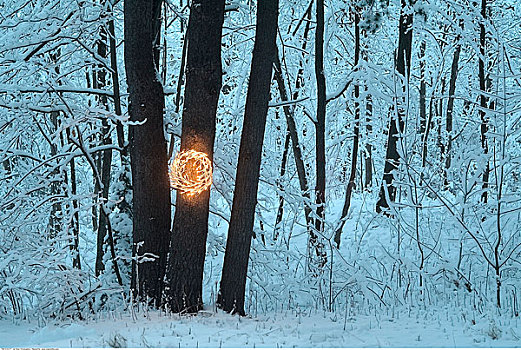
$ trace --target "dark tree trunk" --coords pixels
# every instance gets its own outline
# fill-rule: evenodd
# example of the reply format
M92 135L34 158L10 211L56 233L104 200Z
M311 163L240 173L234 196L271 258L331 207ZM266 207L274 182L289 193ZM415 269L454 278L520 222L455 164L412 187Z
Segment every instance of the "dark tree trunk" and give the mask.
M246 103L237 170L233 202L221 282L217 303L224 311L245 315L244 305L246 278L253 229L263 142L270 91L272 67L277 55L276 38L278 15L278 0L266 0L258 2L256 30L256 34Z
M114 20L112 17L112 11L110 10L108 15L111 17L108 23L109 36L110 56L110 61L112 72L111 76L112 78L112 83L114 103L114 111L116 115L120 116L122 115L121 106L121 99L119 77L118 67L117 60L117 48L115 34L115 29ZM116 126L118 145L121 149L120 157L127 157L127 153L125 147L124 130L122 122L118 122Z
M212 161L217 107L222 82L221 45L222 27L224 19L224 0L193 0L187 31L187 39L189 44L187 49L186 78L182 124L181 151L193 149L207 154ZM196 312L202 308L202 283L208 227L210 189L192 197L177 192L173 232L167 275L167 290L165 294L165 301L172 312Z
M59 215L62 210L62 203L59 201L54 201L52 205L49 220L49 238L53 239L57 236L61 229L61 225ZM60 112L54 111L50 113L50 117L52 128L51 130L53 133L57 131L59 126L59 118ZM50 188L51 195L55 196L60 193L60 182L55 180L51 183ZM58 145L54 143L50 143L50 153L51 157L56 156L58 151ZM53 178L63 177L61 169L57 167L50 173ZM8 172L11 172L10 166L8 169Z
M428 142L430 131L433 126L434 107L435 101L435 95L436 89L433 88L429 102L429 114L425 126L422 138L422 167L426 166L428 151ZM432 77L431 79L431 86L432 84Z
M364 178L363 186L362 188L366 191L371 191L373 176L373 168L372 151L373 147L371 143L366 141L365 145L364 158L365 177ZM372 130L373 103L371 94L367 94L366 98L365 107L366 131L366 138L370 137ZM368 49L367 30L361 30L362 38L363 42L361 44L361 53L362 59L367 63L369 59L368 54ZM366 85L365 88L366 94L368 89Z
M133 193L133 254L134 258L131 287L139 299L149 298L150 302L159 307L161 301L162 287L170 238L170 189L169 185L166 143L163 130L163 119L164 97L163 87L157 78L157 63L158 57L154 43L158 35L159 21L157 14L160 8L161 0L148 1L134 0L126 0L124 4L125 44L125 64L129 94L129 113L131 121L143 123L130 127L130 147Z
M426 41L422 40L420 47L419 61L420 69L420 86L419 101L419 105L420 127L419 132L422 136L426 129L427 116L426 111L426 92L425 69L425 63L426 57L425 59L426 49Z
M402 118L406 112L405 97L398 97L396 113L391 112L391 118L389 125L387 148L383 179L379 194L379 198L375 208L378 213L390 207L386 194L388 192L390 202L394 202L396 197L396 187L393 183L394 177L392 172L398 168L399 159L399 155L397 146L399 135L403 130L404 123ZM395 63L397 72L403 77L404 81L403 89L402 93L405 94L405 84L408 84L410 70L412 39L413 14L406 9L407 5L407 0L401 0L401 10L399 28L399 40Z
M324 257L325 253L318 244L318 238L314 232L313 223L312 210L310 206L310 196L304 160L303 158L294 116L295 107L284 106L283 109L287 124L289 135L291 139L292 149L298 176L301 192L304 199L304 213L310 241L317 243L314 248L318 257ZM282 101L289 101L289 94L286 88L282 72L282 67L278 52L275 59L275 64L274 77L277 82L279 92ZM303 42L302 49L306 50L308 34L310 29L310 22L313 0L308 7L302 19L307 18L303 36ZM301 61L297 75L295 85L295 90L292 97L294 101L298 98L300 90L303 84L302 76L304 71L303 65ZM279 212L282 212L283 201L281 201L279 207ZM299 27L300 23L292 34L295 35Z
M489 153L487 135L488 130L488 119L486 111L488 107L488 97L486 96L487 88L485 72L485 64L484 60L486 56L486 33L485 22L487 18L487 0L481 0L481 15L482 17L480 23L480 52L478 69L480 92L480 108L479 112L481 119L480 135L482 148L485 155ZM482 177L483 183L483 192L481 198L484 203L487 203L488 199L488 186L490 170L490 165L487 159L487 163Z
M112 156L112 150L108 149L102 152L102 165L100 171L101 175L102 185L100 203L100 211L97 238L97 252L95 266L95 272L96 276L100 275L105 268L103 260L104 250L103 248L107 231L107 218L102 207L108 198L110 183ZM98 47L97 52L100 57L107 58L107 46L106 44L107 34L103 25L100 31L100 38L97 44ZM102 141L103 145L109 145L112 143L110 131L110 126L107 119L103 119L102 124ZM106 73L103 66L99 64L96 76L98 88L106 88ZM108 110L108 101L106 96L101 96L99 100L106 110Z
M345 199L340 220L339 226L336 230L334 240L337 245L337 248L340 248L342 230L346 221L350 206L352 193L355 187L356 173L359 144L359 137L360 133L359 129L360 111L360 104L359 100L360 94L360 87L357 83L354 87L354 95L355 113L353 145L351 157L351 167L350 174L346 190ZM359 28L360 18L359 9L356 7L353 8L354 14L355 49L354 56L354 66L358 71L358 67L360 58L360 26Z
M120 178L118 180L122 182L122 188L117 194L121 200L117 205L120 214L126 215L132 219L131 207L126 198L127 193L131 190L131 184L130 177L126 174L130 174L130 161L125 141L123 124L119 121L116 125L117 142L120 149L119 153L121 162L121 167L126 170L121 172ZM110 62L112 71L111 75L114 107L114 113L118 116L122 116L120 86L117 59L117 47L116 43L114 19L112 12L112 8L108 7L108 13L109 18L108 25L108 29L110 53ZM129 242L131 241L131 237L129 237L127 232L119 232L115 229L113 235L110 220L107 216L107 230L109 247L111 252L113 267L118 281L122 286L123 282L117 262L116 257L116 245L119 240ZM125 256L131 256L130 245L126 245L119 253ZM123 260L120 265L128 266L132 263L127 260ZM130 271L131 267L125 270Z
M452 134L453 124L453 113L456 85L457 78L458 74L458 69L459 59L462 45L458 44L455 50L453 55L453 59L451 67L451 74L449 84L449 89L448 93L449 95L447 104L446 121L447 141L445 159L445 168L446 170L450 169L451 165ZM448 184L447 172L445 172L445 186L449 185ZM456 40L460 40L459 35Z
M81 269L80 255L79 250L79 236L80 232L79 219L79 204L77 199L72 199L72 230L73 236L70 247L73 254L73 267ZM76 171L75 162L74 158L69 162L70 168L70 173L71 195L76 198L77 192L77 188ZM67 138L70 142L70 128L66 129Z
M107 234L108 234L107 240L112 256L114 267L117 271L116 275L119 283L122 283L117 266L115 250L115 244L109 216L110 212L105 205L108 199L111 179L112 150L105 150L102 154L102 165L100 170L102 186L100 202L100 210L97 241L97 253L95 267L95 271L96 275L101 274L105 268L105 263L102 258L105 252L104 246ZM98 56L106 58L108 54L107 49L107 36L110 46L110 59L112 72L111 76L112 80L112 84L114 107L114 111L116 115L121 116L121 107L119 81L114 26L114 21L111 17L108 21L108 34L103 26L101 27L100 36L98 43ZM112 144L112 137L110 125L107 119L103 119L102 123L102 141L104 145L108 145ZM118 142L118 146L122 149L121 154L122 164L127 156L125 151L123 125L119 122L116 127ZM107 83L105 68L100 65L97 75L97 83L98 88L102 88L106 87ZM109 104L106 96L100 96L100 103L109 111ZM108 7L106 15L110 17L112 16L112 11ZM121 202L118 207L122 209Z
M299 142L297 129L294 117L293 109L288 106L284 106L283 109L287 124L288 130L288 135L291 139L292 149L294 157L301 191L305 201L304 206L304 210L306 222L311 236L315 235L312 228L312 220L311 209L308 202L309 202L310 196L308 190L309 189L305 170L305 166L302 155L301 147ZM274 77L277 82L278 87L282 102L283 101L288 101L288 95L282 74L282 67L277 53L275 60L275 64ZM293 96L295 100L298 96L298 91L299 85ZM300 75L302 74L299 69L299 74L297 74L297 86L299 83Z
M279 204L277 212L276 219L274 227L274 232L273 239L277 240L279 233L279 227L283 217L284 209L284 196L282 195L284 188L281 183L284 176L286 172L286 167L289 150L290 136L289 129L285 137L284 148L281 163L279 179L277 179L277 187L281 194L279 196Z
M373 147L370 142L366 142L365 148L364 159L365 176L364 181L365 191L371 191L372 184L373 180L373 168L372 151ZM366 116L366 129L368 138L372 131L373 104L371 95L367 95L366 102L366 108L365 112Z
M81 269L81 264L79 248L79 236L80 232L79 217L79 206L78 199L74 198L71 201L72 210L71 208L72 215L71 219L72 225L72 237L69 245L72 255L72 263L75 268ZM60 219L58 217L58 213L63 211L64 206L57 201L52 206L50 218L50 237L54 239L61 229ZM70 173L71 196L76 197L77 193L76 170L74 157L69 161ZM61 53L59 49L54 53L49 54L51 59L56 65L55 70L58 77L60 73L60 66L58 60ZM59 116L59 112L51 112L50 118L53 126L53 130L57 131L60 125ZM61 171L65 182L67 185L69 181L66 170L54 169L52 174L57 175ZM51 184L51 194L59 194L59 185L56 181ZM56 144L51 144L51 155L57 154L58 148ZM66 128L64 132L68 141L70 142L70 128ZM60 135L61 147L65 142L62 132ZM57 84L62 85L59 79Z
M325 199L326 175L325 170L326 166L325 151L325 128L326 106L326 84L324 70L324 0L316 0L316 18L317 24L315 38L315 72L317 84L317 95L316 132L316 185L315 190L317 210L317 216L315 220L315 228L318 234L324 231L325 209ZM313 242L313 237L310 237L310 246L316 246L319 242Z
M442 135L443 113L443 98L438 98L437 101L436 112L437 134L437 145L439 149L440 163L443 163L445 158L445 146L442 140ZM446 86L446 79L444 76L441 80L441 88L440 95L444 97Z
M63 209L63 204L59 201L54 201L51 210L49 221L49 238L53 239L57 237L61 229L61 225L59 216ZM52 127L51 130L53 133L57 132L61 124L59 118L61 113L57 111L50 112L50 119ZM60 193L60 185L61 181L56 181L56 180L51 183L50 188L51 195L55 196ZM66 172L58 167L55 167L50 175L54 178L66 178ZM50 155L53 157L57 155L58 151L59 142L57 139L55 143L50 143ZM59 49L58 52L49 55L54 64L57 62L59 54ZM60 70L59 65L56 65L55 72L59 75ZM12 170L10 166L6 170L10 173ZM63 147L63 141L61 145Z
M179 112L181 95L182 86L184 81L185 66L186 60L186 53L188 45L188 41L186 37L186 32L185 37L183 41L183 46L182 50L181 63L177 83L177 88L175 100L175 111L176 115ZM173 132L171 135L168 154L169 159L172 157L174 149L175 139L175 135ZM181 24L183 23L181 20Z

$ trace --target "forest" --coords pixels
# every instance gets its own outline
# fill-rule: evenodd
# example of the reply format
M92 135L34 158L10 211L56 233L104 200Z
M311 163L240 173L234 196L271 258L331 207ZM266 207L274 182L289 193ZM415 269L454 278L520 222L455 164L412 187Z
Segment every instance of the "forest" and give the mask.
M521 1L511 0L0 0L0 346L117 347L241 347L520 346L521 334Z

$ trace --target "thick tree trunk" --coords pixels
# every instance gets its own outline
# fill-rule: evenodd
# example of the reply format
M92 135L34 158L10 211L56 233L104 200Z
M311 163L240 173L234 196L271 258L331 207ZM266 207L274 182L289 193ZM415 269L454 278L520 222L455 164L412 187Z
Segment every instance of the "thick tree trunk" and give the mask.
M349 210L351 202L352 193L355 187L356 173L359 144L359 137L360 133L359 129L360 111L360 104L359 99L360 95L358 82L354 87L354 95L355 113L353 147L351 157L351 167L350 174L346 190L344 205L343 207L339 225L336 230L334 240L338 248L340 248L342 230L345 224ZM356 70L358 68L360 57L360 27L359 29L360 18L359 9L356 7L353 8L354 14L355 49L354 58L354 66Z
M185 95L182 124L181 151L193 149L207 154L212 161L217 107L222 82L221 45L222 27L224 19L224 0L193 0L191 7L190 16L187 32L188 47L187 51ZM202 308L202 281L207 239L210 189L191 197L185 194L177 193L173 232L167 275L167 289L164 296L167 306L174 312L196 312Z
M246 280L257 196L263 141L270 94L270 87L273 64L277 55L276 38L278 15L278 0L258 1L256 32L245 110L237 170L233 202L221 282L217 303L224 311L245 315L244 305Z
M164 97L163 87L157 78L156 61L158 57L154 45L159 27L157 14L162 0L147 1L135 0L125 0L124 5L125 21L125 64L129 94L129 113L131 121L140 123L130 127L130 147L133 193L133 254L134 260L131 287L138 297L142 299L149 298L150 302L159 307L161 301L162 287L170 238L170 189L169 185L166 142L163 130L163 119Z
M315 72L317 84L317 95L316 132L316 185L315 190L317 210L317 216L315 220L315 228L318 234L322 233L324 229L325 211L326 165L325 152L325 129L326 107L326 84L324 70L324 0L316 0L316 18L317 24L315 38ZM313 242L313 237L310 237L310 246L316 246L319 242Z
M406 112L405 99L405 84L408 84L410 70L412 39L413 14L406 11L407 0L401 0L401 10L399 28L399 40L395 63L397 72L404 78L403 92L403 96L398 98L397 104L397 109L395 113L391 112L391 119L389 123L388 139L383 179L379 194L379 198L375 208L378 213L390 207L386 193L387 191L390 202L394 202L396 197L396 188L393 182L394 178L392 171L397 170L399 161L398 144L399 135L403 130L404 124L403 117Z

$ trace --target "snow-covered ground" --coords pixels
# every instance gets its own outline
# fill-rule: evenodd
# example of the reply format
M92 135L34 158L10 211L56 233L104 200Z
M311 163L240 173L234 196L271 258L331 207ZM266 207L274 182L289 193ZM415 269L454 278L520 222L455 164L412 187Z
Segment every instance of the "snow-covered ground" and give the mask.
M197 316L164 315L157 312L117 315L105 315L104 319L79 322L63 322L58 325L39 326L34 323L19 322L16 326L12 321L0 320L0 347L7 347L517 347L521 346L521 319L501 317L501 322L490 315L482 315L474 320L471 316L447 308L434 311L409 310L379 311L364 315L350 315L344 312L328 313L313 311L291 311L274 313L251 318L234 316L212 311L203 311Z

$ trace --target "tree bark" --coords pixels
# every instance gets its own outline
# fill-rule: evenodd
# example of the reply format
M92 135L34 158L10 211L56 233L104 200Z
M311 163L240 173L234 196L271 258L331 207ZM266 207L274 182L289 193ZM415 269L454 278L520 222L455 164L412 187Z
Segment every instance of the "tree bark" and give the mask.
M373 177L373 166L372 151L373 147L371 143L366 141L365 145L364 158L365 177L364 178L363 189L366 191L371 191L372 187ZM372 132L373 103L372 95L367 93L365 107L366 129L366 138L369 138ZM361 43L361 54L362 58L366 63L369 60L368 55L368 42L367 33L366 29L361 31L363 43ZM365 88L366 94L368 89L366 85Z
M316 139L316 185L315 190L317 210L317 216L315 220L315 228L318 234L322 233L324 229L325 211L326 164L325 153L325 128L326 106L326 84L324 70L324 0L316 0L316 18L317 24L315 38L315 72L317 84L317 96L316 131L315 135ZM316 246L319 242L313 242L313 238L310 236L310 246Z
M289 150L289 145L291 137L288 130L285 138L284 147L281 163L280 173L279 178L277 181L277 187L281 194L279 194L279 204L278 208L274 227L274 231L273 240L277 240L279 233L280 224L282 221L284 210L284 196L282 195L284 188L281 183L284 176L286 172L286 167Z
M291 143L301 191L304 201L304 213L310 242L316 242L315 251L318 257L324 257L325 253L318 244L318 238L314 232L312 212L310 205L310 196L304 160L302 156L302 152L297 129L294 117L294 107L284 106L283 109L287 124L289 135L291 139ZM289 94L286 88L282 72L282 67L278 52L275 59L275 64L274 77L277 82L279 92L282 101L289 101ZM310 22L313 0L308 7L302 19L307 18L303 36L303 42L302 49L306 50L308 34L310 29ZM301 88L303 84L302 76L304 72L303 65L301 61L295 83L295 90L292 96L293 100L297 100ZM279 212L282 212L283 201L280 201ZM294 36L299 28L298 24L293 34Z
M186 39L188 43L186 69L186 80L182 124L181 151L192 149L206 153L213 162L213 147L214 143L217 105L222 82L221 45L222 27L224 19L225 0L193 0L191 7ZM165 295L165 302L172 312L196 312L202 308L202 283L208 228L208 224L210 189L192 197L177 192L172 241L167 276L167 289Z
M359 137L360 133L359 129L360 111L360 104L359 100L360 94L358 82L354 87L354 97L355 111L354 132L353 145L351 157L351 165L350 174L346 190L344 205L343 207L339 225L335 232L334 241L337 245L337 248L340 248L342 230L345 224L351 203L351 198L355 185L359 144ZM360 18L359 9L354 6L354 20L355 42L354 66L357 71L360 58L360 27L359 29Z
M170 191L168 175L167 152L163 126L164 94L162 84L157 80L156 48L154 44L159 28L157 13L162 0L147 1L135 0L126 0L124 4L125 44L125 64L129 94L129 113L131 121L140 123L130 127L130 147L133 193L133 263L131 287L138 299L148 299L152 305L159 306L161 301L162 288L170 237Z
M449 95L447 105L446 120L447 142L445 160L445 168L446 170L450 169L451 165L452 134L453 124L453 113L456 85L457 78L458 74L458 69L459 59L462 45L458 44L455 50L453 55L453 59L451 67L451 74L449 84ZM445 175L445 187L448 183L447 175ZM459 40L459 36L458 36L456 40Z
M420 47L419 61L420 69L420 86L419 101L419 105L420 127L419 132L422 136L426 129L427 118L426 109L426 90L425 71L425 67L426 41L422 40Z
M243 125L232 209L220 288L217 303L224 311L245 315L244 303L246 279L253 228L261 161L262 149L270 91L272 68L277 53L276 38L278 15L278 0L266 0L258 2L257 14L256 33Z
M480 108L479 112L481 119L480 134L482 150L486 156L488 153L488 142L487 138L488 126L488 119L486 111L488 107L488 97L486 96L487 88L485 72L485 64L484 60L486 56L486 33L485 22L487 19L487 0L481 0L481 15L482 17L480 23L480 53L478 65L478 71L480 91ZM490 170L490 165L488 161L482 176L483 186L482 184L483 191L481 199L486 204L488 200L488 186Z
M185 32L185 39L183 40L183 44L181 60L180 68L178 78L177 84L177 88L175 100L175 111L176 115L179 112L181 95L182 86L184 81L185 66L186 60L186 53L188 45L188 40L186 37L187 34ZM169 160L172 157L174 148L175 140L175 135L176 134L172 133L170 140L168 155Z
M103 258L105 251L104 247L106 236L112 256L114 267L118 271L116 275L119 283L122 283L115 255L115 245L114 238L109 216L110 212L105 205L108 200L112 171L111 172L112 158L112 150L108 149L102 152L102 165L100 170L101 176L101 198L97 240L97 253L95 267L96 276L100 275L105 269L105 265ZM114 106L114 114L121 116L121 109L120 92L117 59L114 25L114 20L112 17L112 10L108 7L106 16L110 17L107 23L108 27L107 33L104 26L101 27L100 34L100 39L98 42L98 56L106 58L108 55L107 38L110 46L110 56L112 85ZM104 145L108 145L112 144L112 137L111 128L107 119L103 119L102 124L102 141ZM125 151L123 125L119 122L116 126L118 145L122 150L121 155L122 164L127 156ZM98 88L105 88L107 84L106 73L103 66L99 66L99 70L96 76ZM107 96L101 96L100 101L107 111L109 107ZM120 210L126 204L119 203Z
M121 106L121 99L118 68L117 59L117 48L115 34L115 30L114 19L112 16L112 11L110 8L109 15L111 17L108 23L109 44L110 48L110 61L112 72L111 76L112 78L112 82L114 105L114 111L116 115L120 116L122 115ZM118 145L122 151L120 152L121 158L128 157L125 146L124 131L123 124L119 121L116 126Z
M79 204L77 199L72 199L72 230L73 236L70 247L73 254L73 267L81 270L81 265L79 249L79 236L80 232L79 217ZM74 158L69 162L70 168L70 177L71 193L74 198L77 194L76 167ZM67 138L70 142L70 128L67 128L66 131Z
M384 209L389 209L390 205L387 199L386 192L388 192L389 200L394 203L396 196L396 188L393 182L395 176L391 173L398 168L399 158L400 158L397 147L398 140L403 129L404 125L403 117L405 113L405 96L400 96L397 102L397 109L396 113L391 112L391 119L389 125L387 148L383 179L379 194L379 198L376 207L376 212L381 213ZM408 82L410 70L412 39L413 14L406 11L407 0L401 0L401 10L399 28L399 40L395 63L397 72L403 77L404 81L403 89L402 93L405 94L405 87Z
M305 166L302 155L301 147L299 142L297 129L293 113L294 109L291 109L290 106L283 106L283 109L287 124L288 134L291 140L292 148L300 186L301 192L305 202L304 205L304 210L306 222L311 236L315 235L312 228L313 219L311 214L312 210L308 202L310 198L308 190L309 189L305 170ZM274 64L275 67L274 72L274 77L277 82L278 87L282 102L283 101L288 101L288 94L282 74L282 67L277 53ZM297 84L299 84L300 75L302 74L299 69L299 74L297 74ZM294 100L298 97L298 88L293 95Z
M95 266L95 275L98 276L103 272L105 268L103 260L104 250L103 248L107 231L107 218L104 214L104 209L100 207L99 223L97 226L97 252ZM102 152L102 165L100 170L102 183L101 198L97 198L101 201L100 206L103 206L103 201L106 201L108 197L110 185L112 154L112 150L108 149ZM103 26L101 26L100 33L100 38L97 44L97 52L100 57L107 58L107 47L106 42L107 38L107 34ZM107 119L102 119L102 141L103 145L108 145L112 143L109 124ZM106 88L106 73L100 64L96 75L98 88ZM106 96L100 96L100 101L103 107L108 111L108 101ZM99 193L95 194L99 196Z

